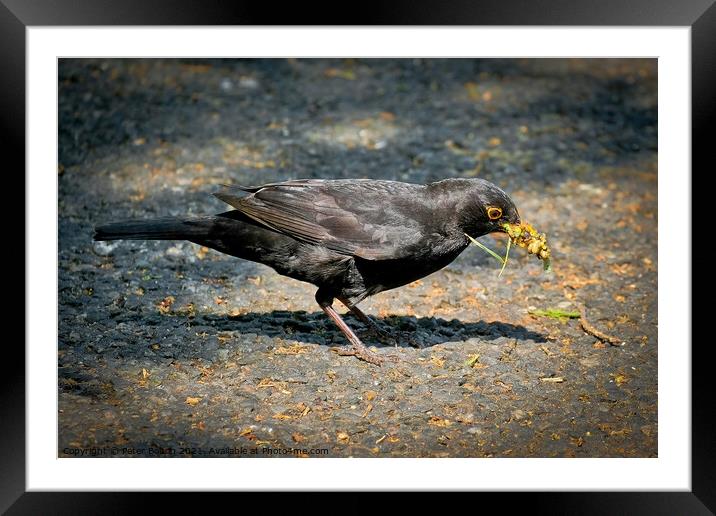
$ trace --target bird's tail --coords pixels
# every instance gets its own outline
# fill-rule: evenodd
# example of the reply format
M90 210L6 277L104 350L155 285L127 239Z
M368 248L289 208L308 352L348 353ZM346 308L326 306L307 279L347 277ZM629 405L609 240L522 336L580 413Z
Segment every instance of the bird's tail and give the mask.
M187 219L169 218L158 218L146 220L133 220L116 222L96 227L93 239L97 241L118 240L189 240L206 236L212 225L212 218L204 218Z

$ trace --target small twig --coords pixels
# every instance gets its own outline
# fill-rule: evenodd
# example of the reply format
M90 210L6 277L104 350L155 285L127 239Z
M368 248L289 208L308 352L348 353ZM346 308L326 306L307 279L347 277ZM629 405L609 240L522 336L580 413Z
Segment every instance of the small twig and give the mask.
M586 311L584 305L579 304L580 320L581 325L585 332L593 336L614 346L623 346L624 342L618 338L604 333L593 326L586 318Z
M564 382L564 378L559 376L555 377L544 377L540 378L540 381L548 383L562 383Z

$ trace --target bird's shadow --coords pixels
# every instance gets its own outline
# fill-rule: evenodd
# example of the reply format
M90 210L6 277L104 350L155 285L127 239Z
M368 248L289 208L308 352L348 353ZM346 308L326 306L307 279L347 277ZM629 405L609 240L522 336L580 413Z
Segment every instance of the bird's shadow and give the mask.
M392 315L385 317L370 317L383 329L389 332L396 339L395 343L400 346L428 347L447 342L463 341L473 338L484 340L495 340L501 338L511 338L519 340L531 340L535 342L547 342L545 335L529 330L523 326L498 321L488 322L484 321L466 322L456 319L448 320L436 317L420 317L400 315ZM252 333L307 343L329 345L339 345L346 342L341 332L323 312L289 311L274 311L269 313L248 313L235 316L223 315L202 315L195 318L192 323L214 328L218 331L229 331L247 334ZM366 344L379 346L384 345L391 346L367 332L367 326L352 315L347 313L343 318Z

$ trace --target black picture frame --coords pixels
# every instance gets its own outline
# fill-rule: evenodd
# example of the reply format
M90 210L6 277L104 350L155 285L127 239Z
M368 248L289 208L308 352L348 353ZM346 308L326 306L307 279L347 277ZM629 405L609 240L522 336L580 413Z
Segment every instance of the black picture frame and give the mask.
M280 7L258 2L223 2L204 0L0 0L0 107L4 165L25 171L25 31L28 27L52 25L295 25L301 22L312 25L455 25L690 26L692 49L692 179L697 169L706 174L711 145L706 128L713 124L716 101L716 8L713 0L632 0L618 1L558 0L527 2L522 0L458 1L449 3L393 1L382 5L371 2L343 6L349 14L341 19L334 8L285 3ZM712 514L716 509L714 446L709 417L712 386L707 384L709 363L705 346L692 346L692 492L590 493L510 493L510 508L515 502L528 504L531 512L577 514L631 513L664 514ZM2 386L0 436L3 452L0 456L0 510L12 514L118 514L150 507L144 497L134 493L25 493L25 354L22 348L7 343L4 348L6 364L12 364L1 377ZM372 501L355 493L350 506L354 511L373 510ZM186 497L176 492L160 500L167 512L174 503L186 507ZM445 507L441 495L423 500L423 506ZM16 242L24 241L24 228L14 224L17 235L7 235ZM691 265L696 270L708 270L699 266L696 256ZM684 328L684 336L691 341L690 328ZM18 181L17 191L24 191L24 181ZM695 209L692 218L700 220ZM694 208L702 205L692 200ZM697 321L699 310L694 304Z

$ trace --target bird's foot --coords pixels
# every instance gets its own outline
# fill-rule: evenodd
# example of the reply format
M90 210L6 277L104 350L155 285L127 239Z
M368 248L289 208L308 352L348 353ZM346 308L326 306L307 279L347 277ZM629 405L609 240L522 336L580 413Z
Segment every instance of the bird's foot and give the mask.
M380 355L365 348L362 349L354 347L349 349L334 347L329 349L340 356L354 356L359 359L375 365L381 366L385 361L392 362L398 362L399 357L392 355Z

